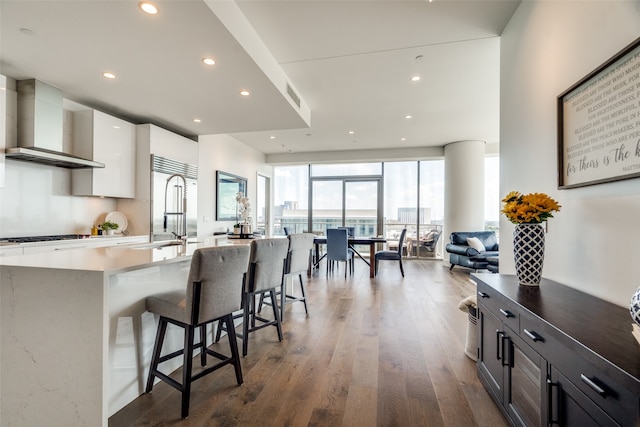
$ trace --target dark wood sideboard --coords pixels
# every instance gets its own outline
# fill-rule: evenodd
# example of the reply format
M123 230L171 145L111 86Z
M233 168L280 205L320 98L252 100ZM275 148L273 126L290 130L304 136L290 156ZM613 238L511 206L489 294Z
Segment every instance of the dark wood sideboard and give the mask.
M514 275L472 273L471 278L477 283L478 323L478 374L481 381L511 423L520 426L640 426L640 346L631 333L632 320L627 309L544 278L539 287L519 287Z

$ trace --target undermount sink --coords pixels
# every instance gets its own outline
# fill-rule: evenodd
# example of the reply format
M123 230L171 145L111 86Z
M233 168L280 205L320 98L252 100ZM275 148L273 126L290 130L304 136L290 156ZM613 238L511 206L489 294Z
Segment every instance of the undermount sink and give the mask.
M183 245L183 242L179 240L171 240L167 241L161 241L142 244L137 245L133 245L128 248L132 249L153 249L166 247L171 246L179 246Z

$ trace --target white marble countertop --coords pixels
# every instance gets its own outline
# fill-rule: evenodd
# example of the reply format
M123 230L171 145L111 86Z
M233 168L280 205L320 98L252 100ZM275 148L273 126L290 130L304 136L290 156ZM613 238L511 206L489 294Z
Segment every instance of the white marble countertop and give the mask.
M0 258L0 266L10 266L84 271L104 272L109 274L149 267L154 265L185 261L190 259L196 249L203 247L231 245L247 245L252 240L208 239L206 245L202 242L189 243L185 246L181 245L158 247L161 242L93 248L83 248L21 255L17 256L9 256Z
M7 240L0 240L0 244L4 246L21 246L25 247L32 246L36 246L60 244L68 244L86 241L115 240L119 240L131 238L143 237L139 235L124 235L119 233L112 235L86 236L84 237L55 240L47 240L23 242L10 242Z

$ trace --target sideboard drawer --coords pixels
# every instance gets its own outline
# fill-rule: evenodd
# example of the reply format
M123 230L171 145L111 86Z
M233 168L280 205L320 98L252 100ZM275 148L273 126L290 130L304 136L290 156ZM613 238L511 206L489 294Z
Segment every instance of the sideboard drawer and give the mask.
M606 412L620 424L626 426L637 426L640 419L640 397L637 393L638 385L636 380L618 371L616 367L603 360L593 363L578 355L574 352L560 346L561 351L555 352L556 360L554 365L585 395Z
M521 309L518 308L516 304L506 298L494 290L484 286L479 283L478 286L477 303L483 305L500 320L514 331L519 331L519 322Z
M519 334L525 342L533 348L550 363L553 363L556 350L561 343L556 338L550 331L550 326L536 317L528 315L526 313L520 316L520 327Z

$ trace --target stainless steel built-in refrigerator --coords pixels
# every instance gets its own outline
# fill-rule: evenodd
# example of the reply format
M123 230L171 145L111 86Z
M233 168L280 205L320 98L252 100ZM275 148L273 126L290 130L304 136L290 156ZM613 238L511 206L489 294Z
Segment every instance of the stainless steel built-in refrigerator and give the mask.
M152 154L151 159L151 219L151 241L171 240L176 238L176 235L185 235L184 227L186 222L186 234L188 238L195 238L197 234L197 166L184 163Z

